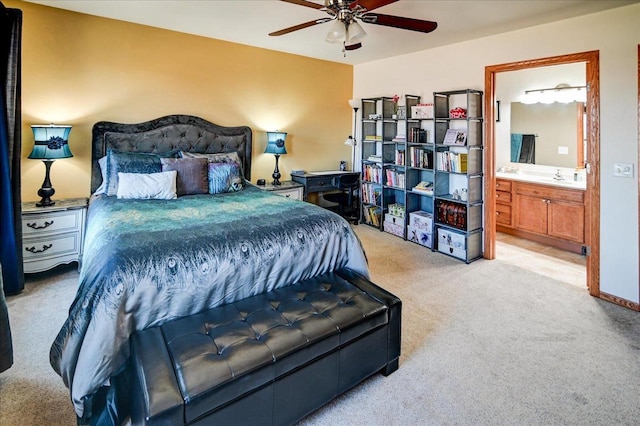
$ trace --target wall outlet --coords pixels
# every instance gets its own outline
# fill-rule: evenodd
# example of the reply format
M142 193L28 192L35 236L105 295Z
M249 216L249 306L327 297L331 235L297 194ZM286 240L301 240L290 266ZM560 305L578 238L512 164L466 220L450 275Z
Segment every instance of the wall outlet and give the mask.
M633 164L631 163L614 163L614 176L622 177L633 178Z

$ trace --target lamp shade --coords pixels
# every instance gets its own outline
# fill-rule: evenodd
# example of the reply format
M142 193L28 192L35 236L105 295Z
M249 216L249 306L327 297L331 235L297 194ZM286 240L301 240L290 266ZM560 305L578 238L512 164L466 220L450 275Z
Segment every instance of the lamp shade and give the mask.
M268 139L266 148L264 152L270 154L274 154L278 155L287 154L285 146L285 141L287 134L286 132L280 132L276 131L274 132L267 132L267 137Z
M366 36L366 32L358 22L354 20L348 27L347 34L348 42L353 43L357 42L361 40Z
M354 109L359 108L360 104L360 100L358 99L352 99L348 100L349 105Z
M331 25L328 33L325 38L326 41L332 43L340 43L346 40L347 34L347 28L344 23L340 20L336 19Z
M345 140L344 144L350 146L355 146L356 144L355 139L351 136L350 136Z
M34 147L28 158L32 159L51 160L73 157L68 144L68 137L72 127L68 125L31 125L34 136Z

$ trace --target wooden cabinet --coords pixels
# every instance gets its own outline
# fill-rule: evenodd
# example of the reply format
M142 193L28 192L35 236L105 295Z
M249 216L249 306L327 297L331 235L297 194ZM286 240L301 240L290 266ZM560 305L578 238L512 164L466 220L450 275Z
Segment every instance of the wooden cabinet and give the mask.
M63 263L80 262L82 256L85 220L87 205L87 198L56 200L56 205L45 207L36 207L34 203L22 203L22 210L23 250L24 272L28 273L43 272Z
M585 242L585 231L584 227L585 211L585 192L578 189L563 188L542 184L496 179L496 227L498 231L515 235L578 253L582 253L582 247Z
M496 223L501 226L512 227L513 225L512 191L512 182L504 179L496 179Z

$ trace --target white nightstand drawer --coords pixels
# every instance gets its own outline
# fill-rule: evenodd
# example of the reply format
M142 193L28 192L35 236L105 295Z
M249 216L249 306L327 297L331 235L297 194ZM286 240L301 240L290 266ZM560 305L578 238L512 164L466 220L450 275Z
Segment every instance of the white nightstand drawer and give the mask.
M83 210L71 210L55 212L48 212L45 214L33 214L23 215L22 222L23 236L28 237L28 236L45 235L52 233L71 232L81 229L81 222L83 219Z
M33 203L22 203L23 255L24 273L30 273L42 272L62 264L81 261L83 246L84 228L87 206L87 198L56 200L55 205L44 207L38 207Z
M278 195L297 200L302 200L303 198L303 188L291 188L293 189L279 190L273 192Z

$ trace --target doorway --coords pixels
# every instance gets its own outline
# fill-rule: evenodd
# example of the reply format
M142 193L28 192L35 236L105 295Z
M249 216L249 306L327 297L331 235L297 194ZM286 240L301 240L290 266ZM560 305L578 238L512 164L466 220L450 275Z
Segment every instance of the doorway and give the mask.
M585 209L585 245L588 251L586 262L586 284L592 296L600 297L599 280L599 244L600 200L599 191L600 137L599 126L600 106L599 83L599 51L572 54L489 66L485 68L485 111L486 121L485 130L486 138L485 161L486 166L485 173L485 231L484 258L495 259L496 255L496 153L495 132L496 110L496 77L497 73L572 63L583 62L586 66L587 99L586 108L586 155L588 172L586 178Z

